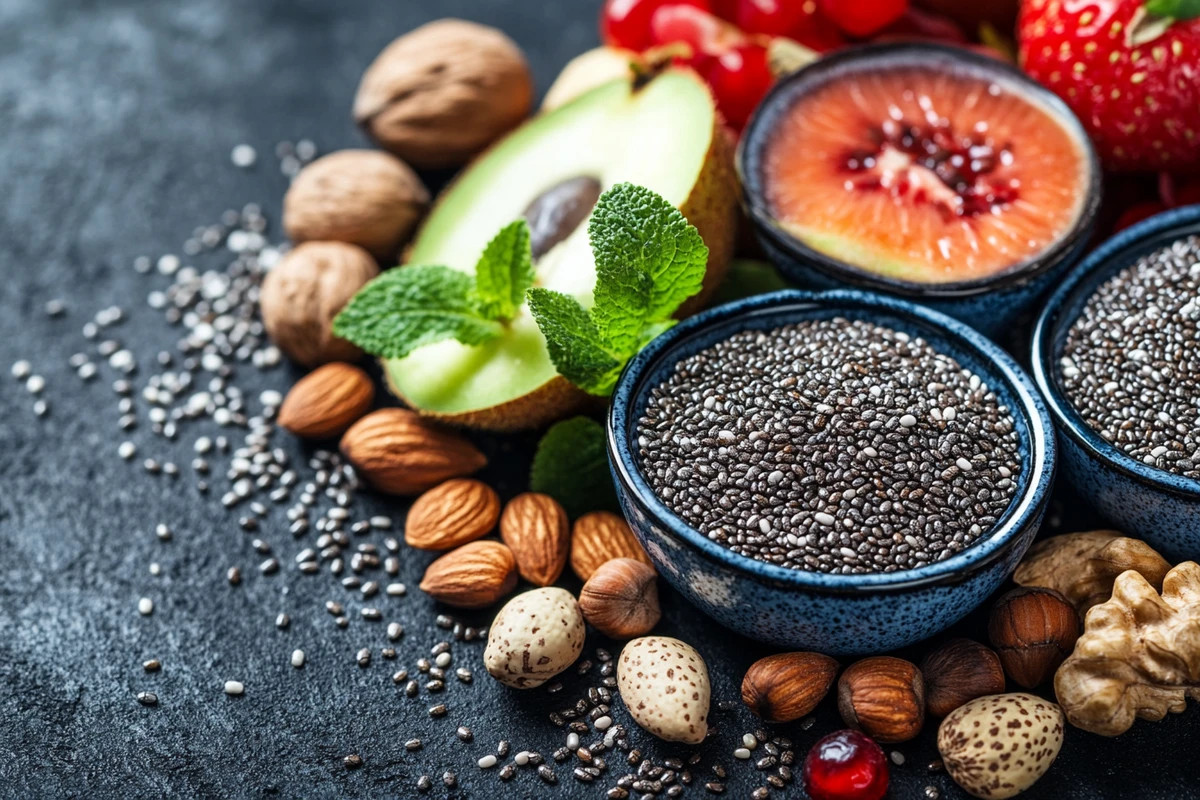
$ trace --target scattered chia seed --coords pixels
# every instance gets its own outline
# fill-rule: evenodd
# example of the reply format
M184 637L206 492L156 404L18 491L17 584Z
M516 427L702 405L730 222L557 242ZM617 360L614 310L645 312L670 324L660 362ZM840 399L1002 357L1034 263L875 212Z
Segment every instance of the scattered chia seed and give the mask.
M674 512L711 539L745 556L784 567L836 573L890 572L924 566L964 550L995 525L1016 494L1019 442L1011 415L981 379L919 338L866 322L835 318L737 334L679 363L670 377L653 391L638 430L639 458L652 488Z
M1143 257L1101 285L1090 298L1068 332L1059 366L1066 395L1088 426L1127 455L1150 466L1190 478L1200 479L1200 246L1200 236L1190 236Z

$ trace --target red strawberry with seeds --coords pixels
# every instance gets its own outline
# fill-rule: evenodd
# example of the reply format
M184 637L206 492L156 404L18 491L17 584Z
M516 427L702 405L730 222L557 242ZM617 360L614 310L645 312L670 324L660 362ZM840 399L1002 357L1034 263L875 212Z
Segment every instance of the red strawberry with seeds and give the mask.
M1117 171L1200 170L1200 12L1191 0L1024 0L1018 24L1020 59L1025 71L1056 93L1075 111L1090 134L1106 168Z

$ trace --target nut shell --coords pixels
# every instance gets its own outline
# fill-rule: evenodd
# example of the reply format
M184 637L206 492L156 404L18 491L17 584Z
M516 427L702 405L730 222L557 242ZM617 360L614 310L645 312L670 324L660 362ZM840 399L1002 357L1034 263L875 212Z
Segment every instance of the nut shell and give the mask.
M292 360L306 367L337 361L354 361L361 357L361 351L351 343L332 334L332 320L361 287L378 275L379 269L371 255L358 246L341 242L308 242L293 248L266 275L260 291L260 308L264 326L272 341Z
M358 367L340 362L334 362L315 369L295 383L280 407L277 419L278 424L295 435L308 439L325 439L339 435L370 410L374 399L374 386L369 376Z
M343 150L322 157L305 167L293 181L285 196L283 206L283 224L292 241L330 240L358 245L386 263L394 263L430 204L429 192L414 172L403 162L387 153L371 150Z
M743 701L752 712L769 723L784 723L794 721L810 714L829 692L837 675L838 661L823 654L808 652L792 652L773 655L759 660L750 667L743 680L741 690Z
M500 520L500 536L514 553L521 576L537 586L547 586L555 582L565 567L570 546L570 526L566 511L554 498L544 494L527 492L513 498L506 506Z
M420 584L421 589L439 601L454 607L468 609L484 608L493 604L513 590L518 582L515 561L508 547L497 541L475 541L453 550L434 561L427 569Z
M600 632L613 639L629 639L649 633L661 618L655 570L642 562L628 558L611 559L600 566L584 584L579 601L585 619Z
M838 704L842 717L846 724L863 732L882 743L897 743L910 740L918 734L923 726L925 710L924 681L919 669L910 662L894 657L883 656L864 659L855 663L844 672L838 683Z
M1031 787L1049 768L1058 755L1062 743L1064 714L1058 705L1029 694L1015 693L987 696L976 699L953 711L941 724L938 731L937 746L948 773L959 786L975 797L999 800L1015 796Z
M570 563L573 570L580 579L586 581L603 563L616 558L632 558L652 566L649 557L639 543L624 518L611 512L598 511L585 514L577 519L573 527L570 554Z
M444 19L429 23L395 40L384 49L364 73L354 101L353 117L379 144L419 168L437 168L460 165L526 119L533 101L533 78L521 50L511 39L495 28L455 19Z
M341 439L340 450L362 476L379 491L402 496L419 494L449 479L470 475L486 465L487 458L465 438L426 420L416 413L402 409L389 408L375 411L365 416L349 428Z
M1005 688L1005 675L999 658L993 650L971 639L952 639L929 654L921 664L921 672L925 681L926 709L928 714L943 718L957 708L979 697L1003 693Z
M638 725L661 739L688 744L698 744L704 740L708 732L707 719L711 695L710 681L705 663L696 650L680 640L666 637L644 637L628 642L622 650L618 662L618 686L620 694L631 716Z
M448 550L478 539L493 531L500 514L500 499L492 488L478 480L462 478L449 480L422 494L413 504L408 513L405 526L405 541L409 546L424 550Z
M989 619L988 633L1008 676L1020 686L1032 689L1044 683L1071 653L1080 634L1079 618L1072 604L1057 591L1039 588L1019 588L1007 593L996 602Z
M535 688L562 672L576 660L583 649L586 632L583 618L575 598L568 592L560 588L548 587L525 592L513 598L501 609L492 622L484 655L485 668L495 679L508 686L520 689Z

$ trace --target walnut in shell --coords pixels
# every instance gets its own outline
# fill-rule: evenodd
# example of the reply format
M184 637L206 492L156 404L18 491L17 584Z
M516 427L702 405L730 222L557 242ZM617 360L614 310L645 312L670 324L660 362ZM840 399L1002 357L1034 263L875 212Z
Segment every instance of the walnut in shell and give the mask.
M456 19L442 19L423 26L391 42L364 73L354 101L353 113L355 119L379 144L419 168L436 168L460 165L526 119L533 101L533 81L527 62L517 45L497 29Z
M309 242L295 247L268 273L261 288L260 305L264 327L275 344L294 361L305 366L313 366L329 362L358 360L362 353L356 346L332 334L332 320L359 289L378 274L378 267L369 253L356 246L339 242Z
M1014 574L1014 582L1021 586L1046 588L1058 591L1075 606L1081 616L1092 607L1109 599L1116 577L1127 570L1136 570L1156 589L1161 589L1163 579L1171 565L1151 547L1141 540L1122 536L1119 532L1110 530L1096 530L1056 536L1037 543L1028 553Z
M387 153L371 150L344 150L329 154L311 163L300 172L285 195L283 207L283 224L292 241L329 240L358 245L385 262L396 263L400 253L428 208L430 195L418 176L403 162Z
M1130 728L1137 717L1158 722L1168 713L1184 712L1187 698L1200 699L1200 564L1185 562L1174 567L1165 575L1161 596L1138 571L1126 571L1115 580L1111 599L1092 608L1087 614L1084 633L1077 641L1074 651L1060 667L1055 678L1055 691L1069 722L1076 726L1100 735L1117 736Z

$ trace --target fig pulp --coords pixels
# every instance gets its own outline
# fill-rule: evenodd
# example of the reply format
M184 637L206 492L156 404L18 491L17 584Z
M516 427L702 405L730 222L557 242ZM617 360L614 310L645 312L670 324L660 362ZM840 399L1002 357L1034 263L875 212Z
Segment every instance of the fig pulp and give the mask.
M1090 166L1080 139L1059 121L1056 112L1009 79L993 79L976 69L957 72L911 64L892 66L876 62L842 71L798 97L776 122L766 145L763 184L771 214L790 233L812 249L857 268L896 279L922 283L956 283L984 279L1034 260L1066 235L1079 219L1085 204Z

